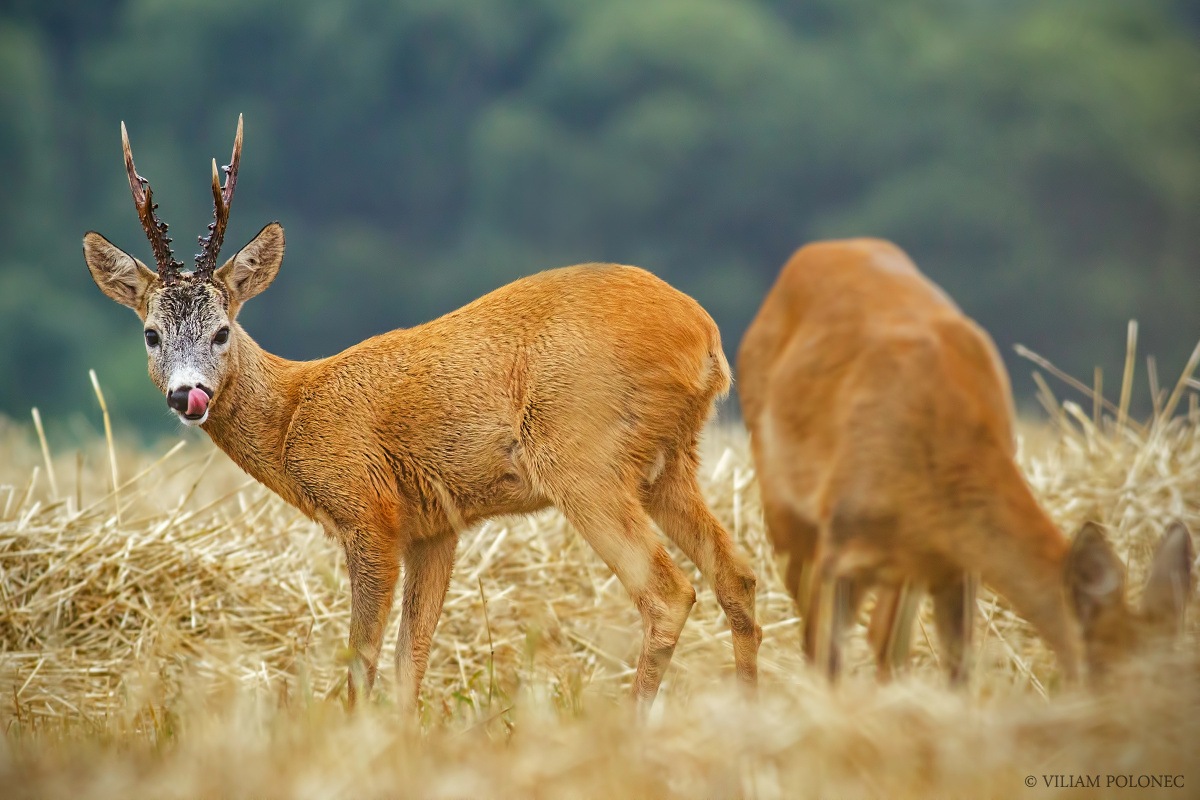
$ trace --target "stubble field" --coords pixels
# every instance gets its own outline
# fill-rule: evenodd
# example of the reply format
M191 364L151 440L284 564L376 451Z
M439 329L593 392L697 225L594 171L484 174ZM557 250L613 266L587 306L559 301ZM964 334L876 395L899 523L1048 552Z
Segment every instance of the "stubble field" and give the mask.
M636 610L609 571L556 512L490 521L462 536L454 578L435 640L418 722L400 715L390 699L393 618L373 700L351 717L342 710L349 592L340 553L318 528L244 475L202 437L143 449L101 439L81 453L45 453L32 424L0 423L0 797L739 797L1143 797L1148 791L1120 785L1164 774L1184 786L1148 790L1166 798L1200 794L1200 650L1194 613L1174 650L1131 665L1099 694L1058 685L1053 657L1025 624L985 591L980 596L972 683L966 692L946 689L927 618L917 630L910 671L891 685L876 684L860 624L849 634L844 681L832 688L812 673L800 654L798 619L770 555L745 435L738 426L717 424L707 434L702 479L709 503L752 558L759 576L760 698L749 705L734 690L728 629L712 593L677 551L699 594L650 721L639 726L626 696L642 632ZM1069 534L1086 518L1102 521L1130 568L1130 593L1135 599L1152 548L1171 520L1179 518L1200 533L1200 418L1191 389L1162 399L1182 412L1134 423L1054 401L1052 422L1025 428L1020 461L1047 510Z

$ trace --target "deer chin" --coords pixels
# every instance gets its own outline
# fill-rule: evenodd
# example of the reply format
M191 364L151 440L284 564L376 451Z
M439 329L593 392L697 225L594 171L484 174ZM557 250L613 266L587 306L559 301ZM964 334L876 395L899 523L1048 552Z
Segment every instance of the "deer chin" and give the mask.
M182 424L188 427L201 427L208 419L211 406L205 408L204 412L199 416L195 417L191 417L183 413L176 411L174 412Z

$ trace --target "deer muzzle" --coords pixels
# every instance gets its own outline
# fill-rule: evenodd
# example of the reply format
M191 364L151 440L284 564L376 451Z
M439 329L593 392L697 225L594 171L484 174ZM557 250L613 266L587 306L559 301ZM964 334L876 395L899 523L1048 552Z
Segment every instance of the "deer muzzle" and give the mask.
M169 407L190 420L199 420L206 414L211 396L203 387L184 386L173 390L167 394L167 402Z

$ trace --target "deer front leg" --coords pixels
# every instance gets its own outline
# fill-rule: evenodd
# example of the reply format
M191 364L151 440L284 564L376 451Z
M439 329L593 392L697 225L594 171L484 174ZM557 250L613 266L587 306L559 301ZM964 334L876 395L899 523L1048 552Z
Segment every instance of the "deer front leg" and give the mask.
M849 577L839 577L834 570L832 561L827 559L819 563L813 577L807 617L804 621L804 652L811 662L833 682L838 678L841 668L841 642L848 627L853 621L868 586L864 581Z
M404 576L402 610L395 659L398 705L415 708L426 667L433 634L440 617L452 572L458 538L456 533L442 533L430 538L412 542L404 555Z
M920 587L907 581L897 586L884 586L879 589L868 627L868 639L875 654L879 679L883 681L889 680L904 667L911 648L912 631L923 593Z
M390 537L373 536L369 531L361 531L344 540L351 593L351 616L349 636L350 663L348 674L348 707L354 709L360 690L365 697L369 695L374 682L384 629L392 604L399 568L394 539Z
M971 657L970 646L972 639L978 580L971 573L961 573L946 584L937 588L933 594L935 626L941 643L945 651L944 659L952 685L957 686L965 685L968 680Z

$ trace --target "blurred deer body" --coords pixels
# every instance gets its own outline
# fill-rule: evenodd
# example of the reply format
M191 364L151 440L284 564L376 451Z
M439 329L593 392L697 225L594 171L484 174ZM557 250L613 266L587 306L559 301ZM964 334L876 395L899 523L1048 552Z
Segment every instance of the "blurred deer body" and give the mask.
M698 438L716 399L729 388L729 372L714 322L696 302L642 269L599 263L549 271L514 282L430 323L373 337L334 356L310 362L290 362L263 351L235 321L238 308L272 281L283 259L283 228L272 223L220 269L174 274L160 262L159 276L93 232L85 236L85 257L102 291L138 312L155 341L148 345L151 375L183 422L200 425L239 466L322 525L345 549L352 593L350 700L373 683L382 637L403 561L404 583L396 666L401 703L415 701L449 581L459 532L482 518L557 506L614 571L641 611L645 633L633 691L643 706L653 700L696 593L651 531L653 518L709 578L731 624L738 676L752 685L761 633L754 619L755 576L701 498L696 479ZM172 382L181 373L191 382L184 387Z
M926 590L933 595L936 626L953 681L965 679L977 576L1006 598L1055 651L1065 675L1076 676L1085 655L1079 621L1097 607L1116 608L1115 582L1123 589L1123 568L1102 534L1077 537L1075 550L1039 506L1014 460L1013 408L1008 377L992 341L892 243L861 239L808 244L787 263L745 336L739 352L739 392L757 466L767 527L777 553L787 559L785 580L805 615L805 650L833 675L838 669L838 639L869 587L882 586L870 632L882 672L902 655L915 600ZM1169 580L1191 582L1183 558L1175 558ZM1103 670L1096 649L1086 648L1090 668ZM1105 635L1083 627L1091 642Z

